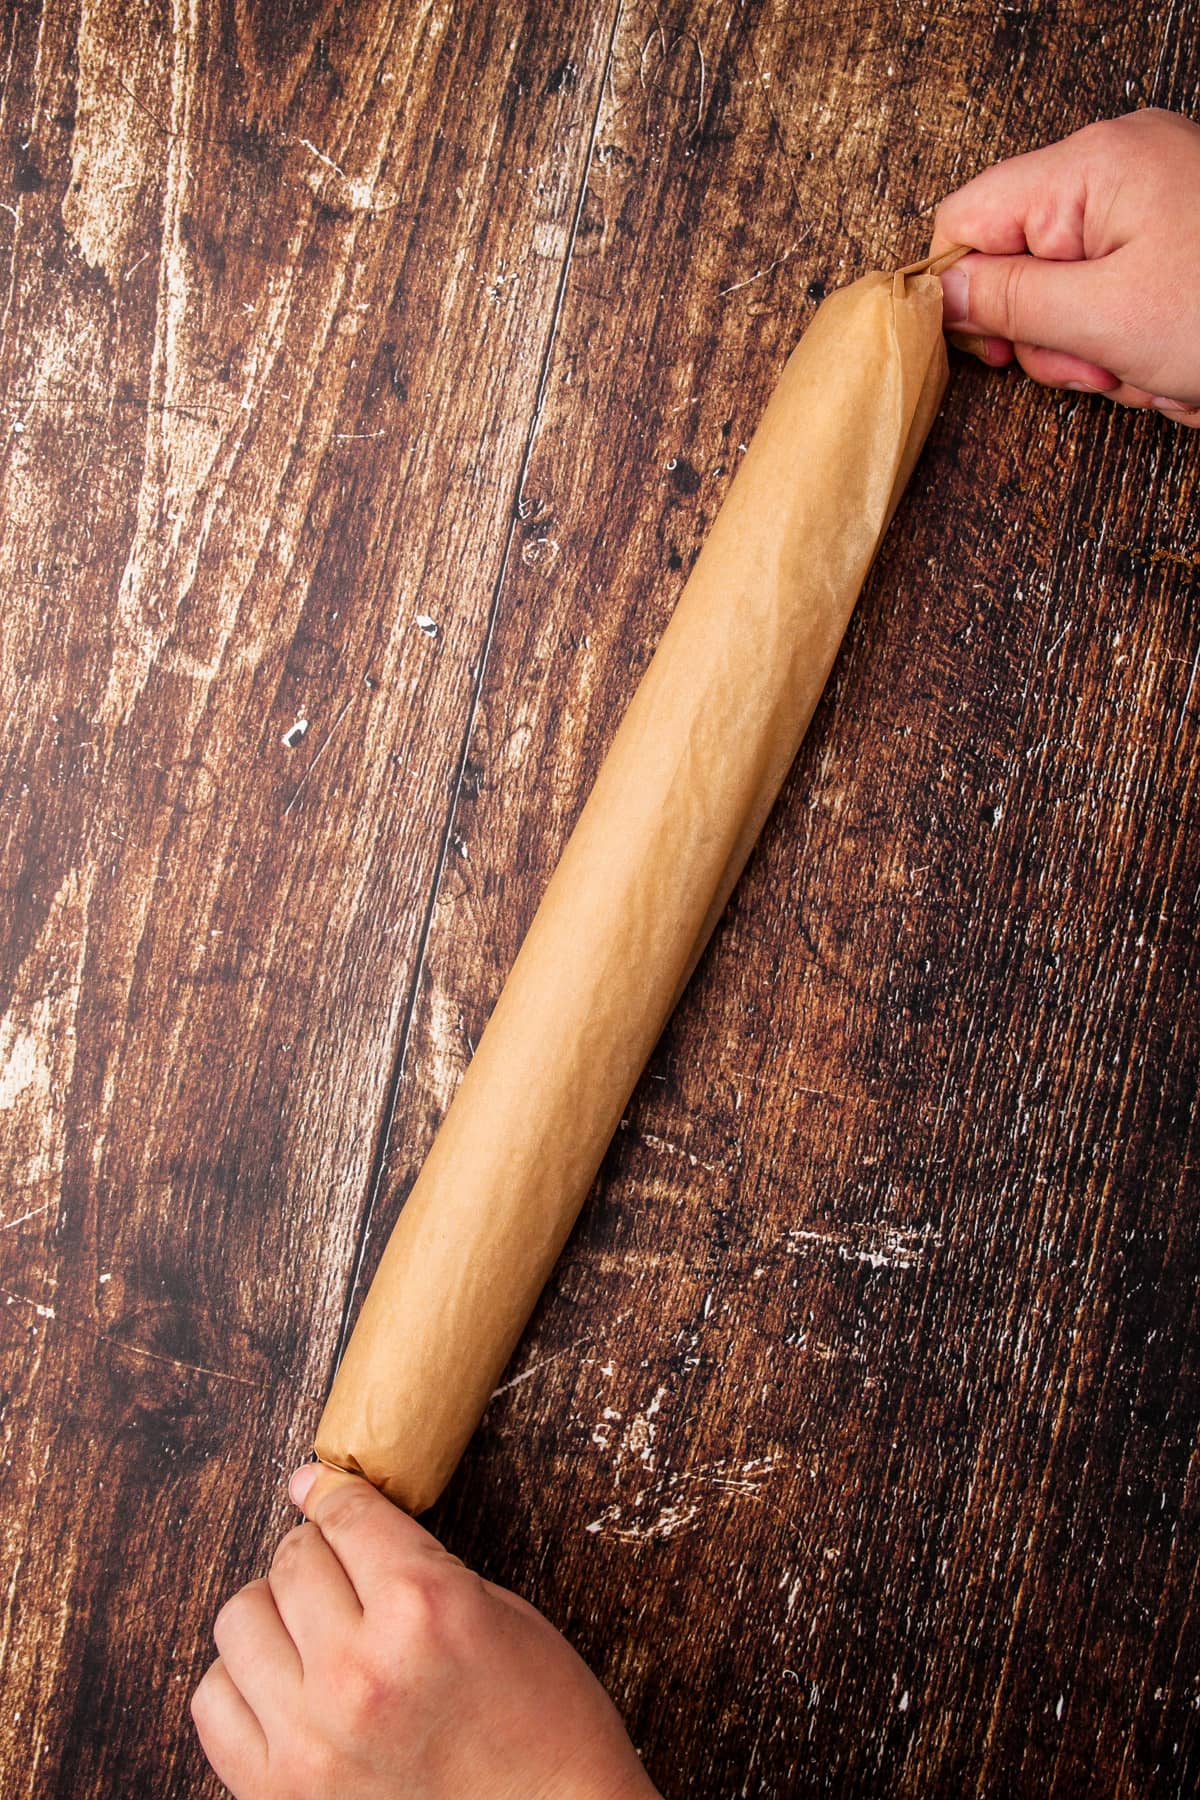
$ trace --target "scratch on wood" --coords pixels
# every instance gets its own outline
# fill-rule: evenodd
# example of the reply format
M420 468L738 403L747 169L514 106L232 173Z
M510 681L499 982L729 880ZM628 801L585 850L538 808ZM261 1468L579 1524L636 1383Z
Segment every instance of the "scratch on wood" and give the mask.
M177 137L181 134L164 123L118 75L112 76L116 84L127 96L163 137L170 139Z
M866 1262L874 1269L889 1267L907 1269L917 1265L927 1247L941 1246L941 1233L931 1226L890 1226L879 1229L864 1221L849 1223L842 1227L842 1233L793 1226L785 1232L783 1243L787 1254L799 1255L816 1248L833 1251L841 1260Z
M1183 730L1189 705L1192 697L1197 675L1197 670L1200 665L1200 645L1198 645L1192 663L1187 688L1181 705L1178 719L1172 742L1177 745Z
M0 1231L6 1231L15 1229L21 1225L50 1211L57 1203L57 1199L53 1199L40 1206L30 1210L14 1218L0 1222Z
M55 1308L37 1301L31 1297L0 1286L0 1293L5 1296L7 1305L15 1302L25 1305L33 1309L38 1316L44 1319L53 1320L57 1317Z
M491 1396L492 1401L524 1383L572 1351L593 1341L592 1335L588 1334L529 1367L494 1390Z
M288 816L299 799L333 738L334 734L352 704L352 697L344 702L328 732L314 755L311 762L301 778L292 796L284 810L284 817Z
M96 1342L103 1343L120 1352L182 1371L242 1386L257 1392L263 1391L261 1383L225 1370L203 1365L138 1346L94 1328L85 1322L60 1316L55 1307L43 1304L26 1295L0 1287L0 1294L5 1295L7 1304L18 1302L32 1308L40 1318L53 1321L70 1331L79 1332Z
M189 1373L193 1373L242 1386L257 1392L262 1392L262 1384L227 1371L176 1358L135 1345L110 1335L70 1321L63 1321L75 1329L85 1330L87 1334L119 1351Z
M649 1148L685 1160L691 1168L699 1168L710 1173L724 1172L724 1165L703 1160L694 1153L660 1136L650 1132L641 1133L635 1132L634 1135Z
M580 1337L549 1356L528 1367L493 1391L491 1397L492 1401L520 1385L566 1355L578 1349L596 1344L598 1334L591 1332ZM632 1309L627 1309L615 1316L611 1323L610 1330L614 1330L629 1316Z
M370 180L352 177L331 158L307 138L300 138L300 144L328 169L344 184L347 202L352 210L379 215L394 210L400 206L400 197L393 195L385 200L377 198L375 187Z
M667 1539L693 1527L699 1519L705 1491L732 1499L761 1500L764 1481L780 1467L780 1455L772 1454L739 1464L723 1458L687 1470L666 1472L627 1502L614 1502L583 1528L591 1536L606 1533L623 1542L636 1543ZM692 1497L696 1489L700 1489L700 1497Z
M707 89L707 69L703 46L698 36L691 32L684 34L694 45L699 62L699 89L697 99L696 119L690 135L694 137L700 133L703 123Z
M806 231L798 240L777 258L765 267L757 271L750 277L719 290L719 294L722 298L746 288L767 276L792 257L807 239L810 233Z

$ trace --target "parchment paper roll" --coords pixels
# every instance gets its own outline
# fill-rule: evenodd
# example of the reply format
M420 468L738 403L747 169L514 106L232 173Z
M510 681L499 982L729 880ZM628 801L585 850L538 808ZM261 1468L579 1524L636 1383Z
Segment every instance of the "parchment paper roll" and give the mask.
M873 273L826 299L788 362L659 645L622 721L463 1079L387 1245L328 1399L315 1444L321 1460L363 1474L409 1512L421 1512L440 1494L486 1406L580 1209L635 1083L721 912L782 783L817 703L862 584L939 405L947 377L938 271L962 251L893 274Z

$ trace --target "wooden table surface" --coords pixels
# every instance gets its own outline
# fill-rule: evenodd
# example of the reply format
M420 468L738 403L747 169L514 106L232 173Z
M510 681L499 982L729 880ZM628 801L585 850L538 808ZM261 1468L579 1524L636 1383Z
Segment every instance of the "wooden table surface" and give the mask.
M990 161L1144 103L1200 110L1200 7L794 0L238 1L9 0L2 26L0 993L3 1795L213 1795L186 1713L219 1602L263 1567L291 1514L281 1478L306 1453L342 1335L601 757L788 351L826 289L923 252L937 199ZM541 1605L603 1676L665 1795L1191 1795L1200 1781L1200 1320L1197 1316L1200 436L963 362L866 592L810 736L725 921L636 1092L578 1230L433 1526L458 1554Z

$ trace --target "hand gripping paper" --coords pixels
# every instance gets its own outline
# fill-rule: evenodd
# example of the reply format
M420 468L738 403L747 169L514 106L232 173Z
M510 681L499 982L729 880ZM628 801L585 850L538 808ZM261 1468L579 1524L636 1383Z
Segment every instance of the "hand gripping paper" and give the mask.
M826 299L788 362L654 656L618 729L480 1041L386 1247L329 1396L315 1444L322 1461L363 1474L407 1510L419 1513L440 1494L486 1406L578 1213L638 1078L727 900L790 766L824 686L857 597L940 402L947 376L938 272L954 254L893 274L873 273Z

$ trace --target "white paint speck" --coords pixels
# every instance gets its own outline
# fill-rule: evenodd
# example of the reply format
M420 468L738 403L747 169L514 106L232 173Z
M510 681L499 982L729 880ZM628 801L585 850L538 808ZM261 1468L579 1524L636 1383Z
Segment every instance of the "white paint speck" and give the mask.
M55 1308L37 1302L27 1296L4 1289L0 1291L5 1294L5 1305L11 1305L15 1302L32 1307L38 1317L52 1320L56 1318Z

